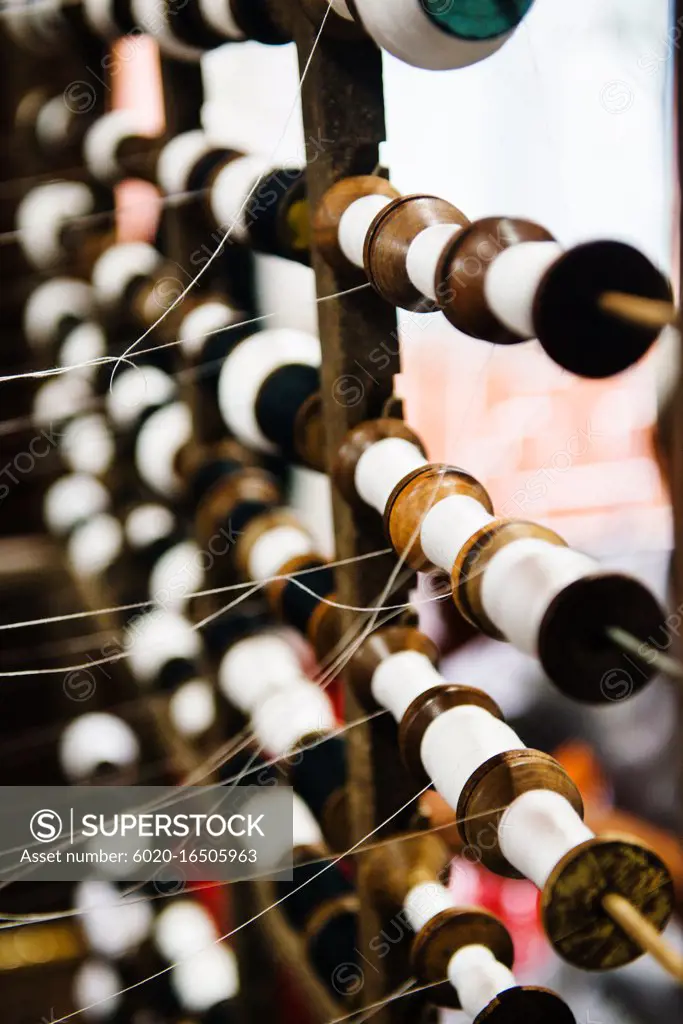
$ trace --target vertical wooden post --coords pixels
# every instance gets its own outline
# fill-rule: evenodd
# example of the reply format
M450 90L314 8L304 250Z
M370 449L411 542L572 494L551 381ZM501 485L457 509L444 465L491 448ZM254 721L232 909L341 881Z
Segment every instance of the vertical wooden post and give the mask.
M336 41L324 29L304 81L302 96L304 130L307 148L307 187L310 207L313 211L327 189L344 176L375 173L379 166L379 146L385 135L381 54L368 40ZM329 466L351 427L380 415L393 390L393 377L399 370L396 313L369 288L317 305L322 352L322 398ZM414 794L416 788L398 762L395 726L384 717L347 733L351 838L354 842L371 832ZM365 977L361 1004L369 1004L405 982L410 973L405 942L398 942L387 955L381 933L384 923L374 906L365 881L364 857L357 857L357 878L361 903L360 965ZM333 509L337 560L388 547L377 515L354 511L335 491ZM392 555L337 569L337 592L342 603L358 607L375 605L396 563ZM331 269L314 248L312 258L318 297L334 294L349 287L349 280ZM306 68L318 31L299 9L292 14L301 72ZM406 1018L406 1004L401 1002L377 1015L377 1021L398 1021ZM345 704L347 721L364 714L347 686ZM414 813L414 805L387 825L385 832L393 832ZM406 587L397 588L384 603L393 604L406 598ZM345 630L359 620L355 613L345 613L342 624ZM394 922L392 941L398 932Z

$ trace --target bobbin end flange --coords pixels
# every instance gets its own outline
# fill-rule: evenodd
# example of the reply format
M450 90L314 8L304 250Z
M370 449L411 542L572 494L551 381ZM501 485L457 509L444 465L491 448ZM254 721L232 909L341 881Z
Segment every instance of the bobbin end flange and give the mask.
M486 946L499 962L511 969L514 961L514 948L512 940L504 924L494 915L480 908L464 908L445 909L432 918L420 929L413 942L411 950L411 960L414 974L420 984L433 984L447 977L448 965L453 955L461 948L474 944ZM435 1004L460 1009L460 1004L456 991L448 982L430 991L430 998Z
M563 254L545 274L536 293L533 311L533 320L538 339L550 358L564 368L580 376L598 379L615 375L637 362L647 351L659 335L660 328L629 323L601 309L600 300L603 293L615 291L655 300L672 301L671 284L646 256L627 244L611 241L597 241L579 245Z
M473 1024L550 1024L576 1024L575 1016L565 1002L555 993L548 989L534 986L518 986L499 993L476 1017Z
M581 578L564 588L549 605L541 624L538 641L538 654L545 671L558 688L573 699L588 703L603 703L626 699L642 689L655 673L655 669L644 657L642 664L619 649L608 637L607 630L611 627L619 627L645 642L659 633L665 622L664 612L650 591L638 581L621 573L605 572Z
M589 970L609 970L628 964L643 954L643 949L629 938L602 906L603 897L611 893L622 895L659 931L663 930L672 913L674 896L673 884L669 871L657 854L636 840L608 835L593 838L569 851L555 867L544 886L541 905L542 918L547 937L560 957L577 967Z

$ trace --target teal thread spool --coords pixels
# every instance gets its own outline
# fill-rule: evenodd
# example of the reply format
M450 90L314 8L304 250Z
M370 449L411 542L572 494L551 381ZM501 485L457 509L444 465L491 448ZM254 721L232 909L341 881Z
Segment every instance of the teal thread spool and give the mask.
M484 40L493 39L507 33L516 28L533 4L533 0L420 0L422 7L433 22L445 32L466 40Z

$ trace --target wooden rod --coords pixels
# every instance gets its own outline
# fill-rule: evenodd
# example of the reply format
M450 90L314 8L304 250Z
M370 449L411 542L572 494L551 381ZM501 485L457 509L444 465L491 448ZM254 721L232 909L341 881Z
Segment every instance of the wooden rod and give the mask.
M683 957L672 948L652 924L621 894L611 893L602 898L602 906L609 915L634 942L653 957L673 978L683 983Z
M679 325L679 312L674 304L666 301L653 299L616 291L608 291L601 295L599 301L599 307L603 311L630 323L649 328L664 327L672 324Z

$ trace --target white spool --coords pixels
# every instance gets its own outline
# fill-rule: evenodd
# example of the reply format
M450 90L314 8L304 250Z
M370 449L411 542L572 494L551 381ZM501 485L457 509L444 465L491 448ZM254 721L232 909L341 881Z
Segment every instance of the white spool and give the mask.
M180 734L190 738L194 738L203 734L212 726L216 718L216 703L213 689L208 680L198 678L189 680L178 687L169 700L169 716L173 724Z
M488 759L505 751L521 749L525 746L515 732L506 724L482 708L474 705L463 705L446 710L430 723L423 736L420 753L422 762L436 789L455 811L464 786L473 773Z
M55 339L55 333L64 317L71 316L84 320L92 316L94 309L94 295L90 285L78 279L63 276L53 278L37 286L28 299L23 314L23 327L29 343L38 348L51 344Z
M324 839L317 821L307 805L297 793L293 791L292 796L293 824L293 848L302 847L314 847L324 845Z
M480 502L471 497L462 495L452 495L435 503L425 515L420 531L420 539L423 552L432 564L450 573L460 551L466 542L480 529L495 521L495 517L491 516Z
M78 374L64 374L47 381L39 387L34 396L33 407L33 416L37 424L51 427L53 423L66 421L86 408L93 397L93 392L85 377Z
M175 461L179 451L192 438L192 416L189 408L184 402L175 402L162 408L151 414L140 430L135 447L135 464L140 477L154 490L166 498L175 498L182 490L182 480L176 469Z
M505 965L499 962L489 948L480 944L472 944L459 949L450 959L447 970L449 980L458 995L463 1011L473 1018L477 1017L495 997L505 990L516 987L517 983L513 974Z
M364 265L363 253L365 240L370 226L378 213L394 200L383 195L371 194L360 198L351 203L341 216L338 227L338 243L343 254L352 264L362 269Z
M124 525L124 531L127 543L133 548L143 548L172 533L176 525L176 521L169 509L164 506L152 503L145 503L133 509L126 518Z
M86 133L83 142L84 158L89 171L96 179L105 184L114 184L124 172L117 160L117 148L124 139L145 134L144 129L134 111L127 109L120 109L109 112L96 119Z
M221 659L218 675L219 687L228 701L248 716L273 692L281 690L288 691L304 678L299 658L289 642L275 633L267 633L243 639L232 645Z
M507 860L541 890L555 866L568 852L580 844L594 837L594 833L586 826L568 801L562 795L546 790L531 790L516 798L503 814L498 827L498 835L501 851Z
M355 0L355 7L366 30L378 46L405 62L419 68L441 70L465 67L483 60L501 47L511 33L487 40L468 40L459 38L441 29L429 18L420 0L395 0L391 3L381 0Z
M80 919L89 945L96 952L108 958L116 959L137 948L150 932L153 917L150 904L139 899L129 899L120 895L115 886L108 882L93 879L78 883L74 893L74 908L81 913Z
M559 243L548 242L527 242L512 246L502 251L488 267L484 279L484 293L487 304L494 316L513 332L527 340L536 336L533 320L533 306L537 290L544 275L562 254L563 250Z
M315 544L308 531L292 526L279 526L265 532L254 543L249 553L248 568L249 578L255 581L267 580L279 575L283 566L292 558L315 552ZM305 584L305 579L301 581Z
M74 783L89 779L98 767L104 763L126 768L137 763L140 755L140 747L137 737L129 725L119 717L105 712L85 713L70 722L61 734L59 742L59 760L65 775Z
M156 167L156 178L161 191L168 195L183 193L188 189L188 177L200 159L216 148L202 129L197 129L179 134L165 144L160 153Z
M393 489L407 474L428 464L418 447L405 439L389 437L378 441L363 452L357 463L354 478L355 488L361 499L382 514Z
M274 692L254 710L252 718L253 729L259 741L270 755L279 757L291 752L305 737L318 733L329 733L335 728L335 716L329 697L315 684L306 680L301 680L286 689Z
M154 942L161 955L169 962L182 960L212 945L219 936L218 932L208 911L194 899L184 899L170 902L159 914L154 925Z
M103 485L96 479L86 474L78 473L65 476L55 482L47 491L44 499L43 514L48 530L58 536L66 535L80 520L84 521L104 511L109 505L109 494Z
M567 586L577 580L596 572L598 567L594 560L583 554L563 546L554 545L540 539L529 538L511 542L494 554L484 571L481 589L481 599L486 614L508 640L521 651L536 656L539 630L544 616L552 600Z
M437 297L436 292L436 272L439 259L446 245L462 230L461 226L450 224L438 224L424 229L414 238L409 247L406 257L406 272L412 284L423 295L434 301Z
M103 331L99 325L90 321L80 324L69 332L59 350L59 362L61 366L79 367L77 372L86 377L94 376L97 369L96 365L86 366L82 365L102 358L106 356L107 347L106 338Z
M20 244L28 260L38 269L47 270L59 262L64 253L60 232L69 221L92 213L94 208L94 196L91 189L84 183L76 182L58 181L35 187L28 192L17 208L16 221Z
M116 0L83 0L85 18L97 34L106 40L112 41L120 37L121 31L115 19L114 4Z
M447 888L435 881L420 883L412 887L407 893L404 900L404 910L408 921L413 931L417 933L433 918L445 910L452 909L454 905L453 897Z
M38 143L47 151L57 149L67 143L70 129L73 122L74 114L66 103L64 94L60 93L43 104L38 112L35 122L35 132Z
M239 987L238 973L235 955L229 947L219 944L213 944L174 966L171 972L171 984L182 1007L193 1014L203 1014L218 1004L236 997Z
M128 650L131 669L138 682L147 685L153 683L157 674L164 664L173 658L183 658L191 661L199 658L201 651L201 643L197 633L183 617L168 611L159 609L147 613L133 621L127 629L124 638Z
M187 62L197 62L202 56L203 50L185 43L174 34L171 27L171 20L174 15L173 6L159 0L131 0L131 9L135 22L146 33L154 38L163 54L171 58Z
M329 0L329 5L334 13L348 21L354 21L355 19L348 6L346 0Z
M224 36L227 40L238 41L245 39L244 33L239 26L232 12L231 0L198 0L199 9L205 22L217 33ZM335 4L339 0L333 0Z
M73 1002L76 1006L89 1008L81 1011L88 1020L105 1021L113 1017L121 1003L121 990L124 986L123 980L113 966L105 961L90 959L81 964L73 978Z
M92 269L92 284L96 294L97 300L101 307L107 311L113 310L121 300L126 290L136 277L149 277L161 263L161 256L153 246L144 242L131 242L114 245L105 250L96 261Z
M444 677L435 669L431 661L423 654L413 651L401 651L383 659L373 673L371 684L372 695L379 704L389 710L399 723L410 704L421 694L434 687L445 684Z
M218 383L218 404L225 423L235 436L244 443L261 451L272 453L278 449L262 432L257 421L255 408L260 387L270 374L281 367L295 363L316 367L320 366L321 356L319 339L307 332L286 328L279 328L256 333L235 346L223 362Z
M185 609L192 595L200 589L204 581L204 570L202 566L202 553L194 541L186 540L175 545L163 553L154 566L150 574L149 585L149 598L169 611L181 612Z
M261 157L246 156L231 160L219 171L213 181L210 196L210 205L213 216L221 231L230 232L230 239L243 243L247 241L249 225L249 218L247 209L248 199L260 178L270 169L269 163Z
M180 344L182 355L187 358L191 358L199 353L207 337L230 325L238 322L239 316L237 312L226 303L215 301L209 301L199 305L186 315L180 324L179 331Z
M121 553L123 546L123 532L119 521L113 516L106 513L100 513L78 527L70 537L67 547L67 555L69 563L76 574L86 578L91 578L98 575L107 569Z
M100 476L114 463L115 447L105 416L95 413L88 415L80 416L65 425L62 435L60 449L62 457L70 470Z
M121 429L128 429L147 407L168 402L175 395L176 385L172 378L157 367L149 365L141 366L136 365L125 369L114 378L106 398L106 411L115 426Z

